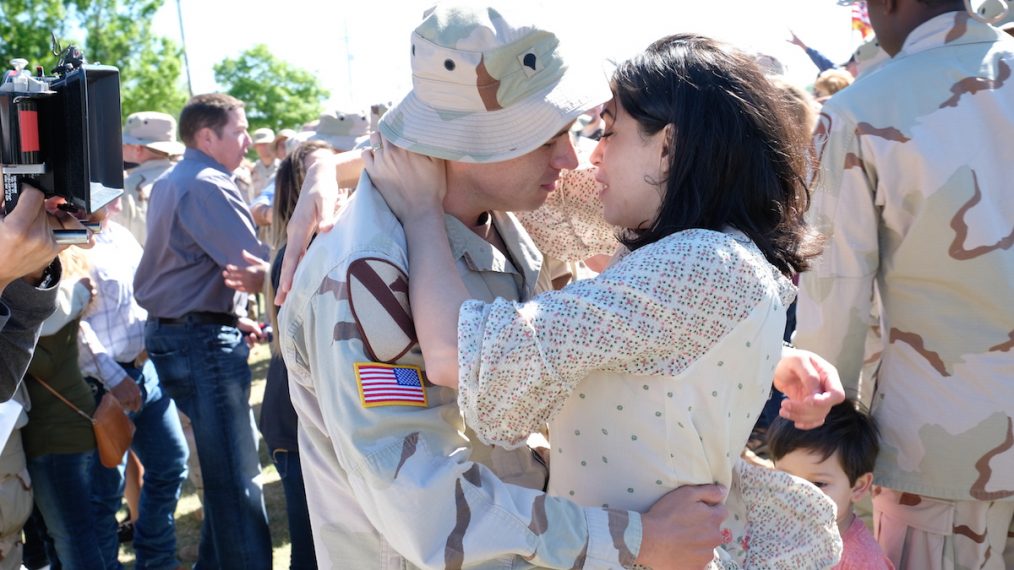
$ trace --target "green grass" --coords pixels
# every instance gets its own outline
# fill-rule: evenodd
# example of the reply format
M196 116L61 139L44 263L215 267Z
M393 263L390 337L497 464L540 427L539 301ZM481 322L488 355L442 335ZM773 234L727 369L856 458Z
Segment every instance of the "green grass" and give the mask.
M273 568L285 568L289 567L290 545L289 535L285 511L285 498L280 479L276 470L268 455L266 446L262 438L259 448L262 470L261 481L263 488L273 546ZM188 479L184 484L181 497L176 510L177 540L180 559L186 568L190 568L196 560L197 546L199 542L201 522L199 515L200 503L194 486ZM249 362L253 375L251 394L251 403L256 417L259 417L270 353L268 345L259 345L252 348ZM134 568L134 553L130 544L121 545L120 560L127 568Z

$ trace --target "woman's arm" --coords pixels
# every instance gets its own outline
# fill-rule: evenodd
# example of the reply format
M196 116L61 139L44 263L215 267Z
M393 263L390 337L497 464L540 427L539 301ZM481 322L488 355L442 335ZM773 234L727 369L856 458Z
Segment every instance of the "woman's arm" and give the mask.
M457 326L459 308L470 297L456 267L446 231L442 201L446 191L444 161L408 152L393 145L382 146L380 135L375 134L375 150L363 152L365 166L373 182L404 226L409 256L409 294L416 331L424 358L427 378L434 384L455 388L458 384Z

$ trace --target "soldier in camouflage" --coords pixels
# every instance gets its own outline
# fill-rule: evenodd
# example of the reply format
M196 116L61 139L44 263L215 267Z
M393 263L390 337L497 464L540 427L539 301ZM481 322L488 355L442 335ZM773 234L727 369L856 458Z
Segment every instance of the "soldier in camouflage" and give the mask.
M893 58L827 102L814 138L821 166L809 217L829 241L817 268L802 277L797 344L824 355L838 367L846 386L858 378L872 303L879 302L883 343L872 410L881 427L883 441L875 472L874 519L878 540L898 569L1014 568L1014 300L1011 293L1014 280L1014 204L1010 196L1014 165L1003 153L1014 130L1014 42L959 0L868 0L870 18L881 46Z
M299 416L301 453L317 559L322 567L387 569L420 568L622 568L641 562L706 564L721 539L722 493L718 486L688 487L666 496L647 513L583 506L545 494L546 468L530 449L510 450L484 445L464 426L453 390L428 385L418 368L423 365L408 304L407 251L404 229L365 175L333 231L319 235L305 256L279 316L281 349L289 370L292 401ZM534 209L544 202L562 170L578 165L567 129L579 114L611 97L602 73L565 65L556 36L535 26L523 26L504 9L439 7L430 12L412 36L414 90L382 118L380 129L389 141L452 162L470 175L449 188L447 196L459 206L445 219L458 270L476 299L525 299L551 286L538 249L510 210Z
M123 131L123 161L137 165L128 170L124 183L124 194L122 198L122 210L113 219L128 229L143 247L147 236L146 214L151 190L155 180L171 168L183 153L186 147L176 139L176 120L168 114L156 112L140 112L129 115Z

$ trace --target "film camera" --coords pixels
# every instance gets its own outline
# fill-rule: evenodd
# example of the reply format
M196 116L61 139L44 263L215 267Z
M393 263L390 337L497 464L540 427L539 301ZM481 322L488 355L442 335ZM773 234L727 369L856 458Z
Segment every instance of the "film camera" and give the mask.
M34 74L26 69L28 62L22 58L11 61L13 69L4 74L0 87L0 157L2 161L5 209L8 214L16 205L22 182L27 182L50 196L61 196L67 201L62 207L70 211L91 213L112 201L123 192L122 142L120 128L120 106L119 73L116 67L87 64L81 51L73 45L62 51L54 36L53 53L61 58L50 76L46 76L39 65ZM88 239L86 230L55 230L56 240L62 243L83 243Z

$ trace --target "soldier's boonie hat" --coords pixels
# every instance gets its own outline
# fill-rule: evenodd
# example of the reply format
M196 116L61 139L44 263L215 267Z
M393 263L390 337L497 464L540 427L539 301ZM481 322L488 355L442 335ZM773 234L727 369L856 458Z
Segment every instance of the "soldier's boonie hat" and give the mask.
M186 147L176 139L177 122L171 115L158 112L138 112L128 116L124 128L122 138L122 144L141 145L172 156L182 155Z
M265 143L269 144L274 142L275 138L275 134L272 129L266 127L257 129L251 134L252 144L260 144Z
M555 34L527 21L524 15L539 12L518 7L519 2L504 2L501 8L469 6L439 5L427 13L423 21L412 33L410 49L414 89L379 119L379 130L391 144L426 155L449 160L483 163L508 160L528 153L549 141L584 111L609 99L611 94L601 66L593 62L583 65L574 59L566 57Z
M313 131L305 131L298 134L287 142L287 151L290 141L295 147L300 143L312 140L320 140L326 142L339 151L345 151L366 145L369 139L369 119L364 113L332 111L320 115L317 123Z
M276 142L279 139L288 139L293 137L297 135L297 133L294 129L287 128L280 130L277 134L275 138Z

